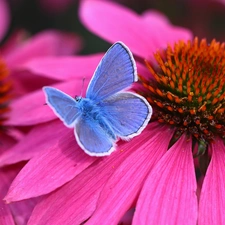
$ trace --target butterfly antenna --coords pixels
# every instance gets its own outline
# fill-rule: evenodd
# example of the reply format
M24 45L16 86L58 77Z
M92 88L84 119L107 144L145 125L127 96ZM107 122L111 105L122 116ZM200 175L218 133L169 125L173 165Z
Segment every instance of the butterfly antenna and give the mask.
M82 80L82 82L81 95L79 96L82 96L84 88L85 76Z

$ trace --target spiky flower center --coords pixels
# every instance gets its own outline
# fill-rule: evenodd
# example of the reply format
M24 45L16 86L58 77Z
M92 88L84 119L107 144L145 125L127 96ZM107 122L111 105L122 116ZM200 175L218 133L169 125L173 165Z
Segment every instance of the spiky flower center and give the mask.
M10 98L9 94L9 90L11 86L11 84L7 79L9 73L5 63L0 59L0 133L1 133L4 127L4 121L7 119L6 114L9 110L8 102Z
M158 120L161 123L166 123L175 127L178 134L187 133L193 136L198 140L204 143L209 143L217 136L225 139L225 44L217 42L214 39L209 45L204 38L199 42L197 37L193 40L186 43L179 41L173 48L169 45L165 51L159 51L154 55L157 62L156 67L146 61L147 66L154 78L149 80L145 78L141 77L140 78L145 88L144 95L153 107L154 111L153 118Z

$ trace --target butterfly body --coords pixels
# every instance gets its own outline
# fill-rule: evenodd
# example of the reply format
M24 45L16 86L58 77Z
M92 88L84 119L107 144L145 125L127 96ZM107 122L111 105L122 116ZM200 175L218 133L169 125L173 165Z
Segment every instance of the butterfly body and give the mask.
M98 125L104 130L106 135L114 140L116 140L116 136L113 130L105 118L104 114L104 110L102 110L101 104L97 102L97 103L90 99L84 98L79 98L81 99L77 102L77 106L80 110L79 114L82 119L90 122L89 123L89 124L93 124L94 126Z
M74 133L78 144L86 153L92 156L102 156L109 155L115 148L115 143L118 138L128 140L141 133L142 131L147 125L152 113L152 109L148 102L143 97L131 92L123 90L131 86L133 82L137 81L137 75L136 66L132 54L126 46L122 42L117 42L110 48L102 59L96 70L94 75L91 80L87 89L86 98L79 97L73 98L58 89L50 87L44 87L43 89L45 93L47 103L67 127L74 128Z

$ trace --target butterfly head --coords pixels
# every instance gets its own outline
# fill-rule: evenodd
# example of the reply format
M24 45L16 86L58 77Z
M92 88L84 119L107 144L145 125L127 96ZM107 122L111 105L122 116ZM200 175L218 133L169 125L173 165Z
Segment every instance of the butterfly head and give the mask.
M75 96L75 98L74 98L76 102L80 102L82 98L81 96Z

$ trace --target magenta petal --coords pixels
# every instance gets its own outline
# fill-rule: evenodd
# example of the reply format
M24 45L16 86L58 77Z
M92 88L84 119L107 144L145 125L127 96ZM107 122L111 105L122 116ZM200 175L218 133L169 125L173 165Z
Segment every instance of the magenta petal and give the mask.
M43 124L35 126L35 127L16 144L0 155L0 167L6 166L7 165L14 164L19 162L28 160L38 155L41 151L45 151L53 145L54 145L59 136L60 133L69 132L62 122L58 120L55 120L48 123ZM48 140L47 142L45 141Z
M10 210L8 205L6 205L1 199L0 201L0 224L3 225L15 225L13 218L13 217Z
M48 122L49 121L57 118L55 114L53 112L48 105L45 105L45 98L43 90L39 90L20 98L13 101L10 106L11 110L8 114L8 120L4 123L7 125L21 126L28 125L32 125L44 122ZM82 86L82 79L77 79L75 80L71 80L63 83L59 83L56 85L52 85L52 86L57 88L72 96L80 95L81 94ZM90 79L90 76L85 83L83 89L86 89L88 83Z
M22 65L21 66L21 67L30 71L36 74L37 74L55 79L62 80L66 80L74 78L81 78L79 79L90 77L93 75L96 68L98 64L103 56L103 54L97 54L93 55L85 56L63 57L47 57L37 58L29 61Z
M77 144L74 137L73 130L67 129L66 131L59 133L57 138L55 138L55 142L54 144L38 154L29 161L23 168L17 176L12 183L10 187L7 195L4 199L8 202L17 201L46 194L52 191L66 183L72 179L83 170L97 159L95 157L91 157L84 153Z
M145 11L141 14L141 18L142 17L144 21L148 21L150 23L155 23L160 26L165 26L169 24L170 24L170 22L168 18L162 13L160 11L154 10L147 10Z
M117 224L125 213L132 205L140 191L147 175L154 165L166 152L173 133L170 128L166 127L152 126L152 122L145 130L142 134L133 140L133 142L126 143L126 148L131 149L135 149L122 163L122 164L118 166L113 174L104 186L99 199L96 210L90 219L87 224L102 224L106 221L110 224ZM162 132L164 135L162 138Z
M10 19L10 13L8 5L8 2L4 0L0 0L0 41L2 40L6 33L9 27Z
M12 212L14 220L15 220L16 225L23 225L27 224L28 221L33 210L35 206L38 201L38 198L34 198L36 199L31 199L18 202L10 204L8 204Z
M180 27L175 26L171 24L170 23L168 19L163 15L155 11L151 11L149 10L144 13L141 17L142 17L142 22L146 24L144 25L147 27L151 26L151 30L154 30L154 35L151 35L151 39L150 42L154 42L156 46L160 47L161 48L166 48L168 43L172 45L179 40L188 41L188 40L192 40L193 36L191 32L188 29Z
M176 40L183 39L187 40L192 38L191 32L182 28L182 32L178 29L169 24L167 20L158 13L152 13L150 20L148 12L143 18L134 12L129 9L111 2L95 0L84 0L81 2L80 13L80 17L85 26L93 32L108 41L113 43L118 40L122 41L136 54L144 58L150 57L152 53L161 47L163 47L169 42L173 42Z
M192 141L187 139L187 138L184 134L167 152L151 172L148 177L141 192L137 205L133 223L134 225L149 224L165 224L169 225L180 224L191 224L195 225L197 222L197 202L196 189L197 189L192 152Z
M36 200L31 199L25 202L20 202L13 204L7 204L1 200L0 201L0 224L3 225L10 225L15 223L17 225L25 225L27 222L29 218L35 204L36 204ZM5 195L12 181L19 171L24 164L16 164L18 165L13 165L3 168L0 169L0 181L1 179L0 186L0 198L2 199Z
M35 208L28 224L31 225L41 225L64 224L68 224L79 225L86 220L92 215L95 210L99 195L104 185L109 178L115 171L119 166L133 151L129 146L135 146L142 143L142 139L140 136L133 139L129 142L125 142L119 143L116 151L112 153L109 157L104 157L98 160L89 167L68 183L42 200ZM137 143L137 138L140 140Z
M22 41L22 40L26 39L27 35L27 32L24 30L17 30L13 32L12 33L9 37L8 36L4 43L5 44L1 46L1 54L2 56L6 56L7 58L7 56L12 50L17 48L19 44L20 45Z
M14 68L20 65L33 58L47 56L62 55L66 55L74 53L76 51L80 50L81 44L80 38L73 34L67 34L60 32L52 30L48 31L45 31L38 34L29 39L16 48L12 49L11 52L4 56L8 66L11 68Z
M0 151L0 159L1 157L4 153L5 155L6 150L7 152L8 150L9 149L14 145L16 144L16 140L10 136L7 135L3 133L0 136L0 144L1 142L0 146L1 144ZM1 164L1 160L0 160L0 164Z
M149 44L148 38L145 37L145 34L142 33L144 28L137 14L129 9L116 4L111 2L103 1L89 0L85 0L81 2L80 13L80 17L85 26L89 28L92 32L112 43L119 40L124 42L128 47L132 47L132 51L137 54L141 56L145 56L149 54L148 44Z
M225 206L225 181L224 177L225 171L225 148L223 140L218 139L213 143L211 145L212 153L212 157L204 180L200 196L199 211L199 225L204 225L225 224L225 216L224 212Z

